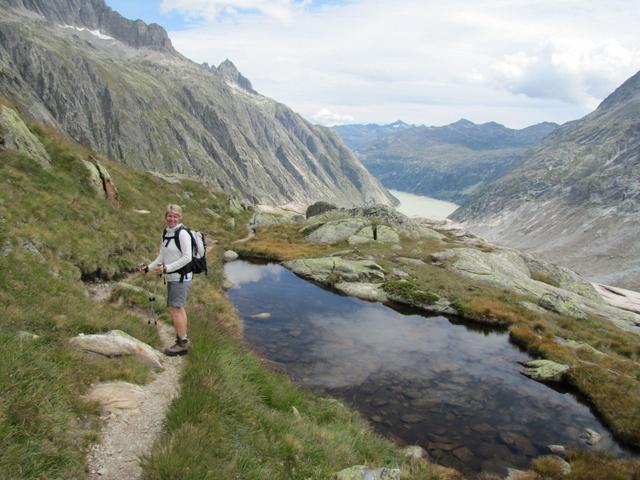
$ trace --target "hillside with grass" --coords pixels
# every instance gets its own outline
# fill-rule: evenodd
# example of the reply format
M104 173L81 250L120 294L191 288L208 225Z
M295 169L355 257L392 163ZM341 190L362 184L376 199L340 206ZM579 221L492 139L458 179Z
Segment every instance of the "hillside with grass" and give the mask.
M295 387L289 379L267 367L243 342L241 323L222 290L221 258L223 248L234 238L242 237L251 213L239 207L235 201L197 181L179 177L163 177L133 170L80 146L51 129L24 122L6 100L0 106L3 113L0 131L0 307L3 311L0 334L0 479L85 478L85 457L91 445L100 439L101 425L98 405L82 398L91 383L117 379L145 385L156 374L133 357L110 358L91 356L70 347L68 340L73 336L119 329L154 346L159 346L158 333L136 314L149 306L147 296L125 286L144 287L143 279L133 273L139 263L155 257L167 202L182 204L187 225L205 231L212 247L209 255L210 275L197 278L190 298L189 321L193 349L185 366L181 394L171 407L163 437L143 463L144 479L325 478L351 465L364 464L402 468L404 478L456 478L444 468L405 458L398 447L374 434L360 417L335 400L317 397ZM87 294L87 283L99 280L115 284L110 302L96 303ZM170 321L161 304L156 307L162 323Z

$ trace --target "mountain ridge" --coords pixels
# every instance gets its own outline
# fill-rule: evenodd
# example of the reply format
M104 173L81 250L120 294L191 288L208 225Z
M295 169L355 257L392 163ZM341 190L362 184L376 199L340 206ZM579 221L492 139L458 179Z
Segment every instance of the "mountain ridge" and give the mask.
M0 93L15 102L22 110L37 121L50 124L80 143L135 168L188 175L206 179L216 188L232 193L252 203L282 204L292 202L306 204L322 199L346 205L368 203L391 203L392 199L377 180L373 178L332 131L312 125L283 104L260 95L229 60L217 67L196 64L178 53L164 41L167 32L158 26L158 38L149 35L149 44L140 45L138 34L123 39L99 37L89 31L65 28L57 22L75 20L81 28L100 27L103 34L111 34L115 30L96 18L117 18L102 0L87 2L57 0L52 4L37 0L0 0L0 4L8 6L0 22ZM126 25L148 29L143 22L125 20Z
M398 122L386 125L347 125L334 127L344 140L357 154L370 171L380 179L385 187L454 202L461 203L476 190L509 170L525 155L526 149L557 128L556 124L548 122L539 123L520 130L510 129L496 122L476 124L466 119L461 119L450 124L439 127L422 125L418 126L401 123L402 128L394 127Z
M634 239L640 229L637 212L640 207L640 121L640 71L622 84L592 112L581 119L564 124L535 147L519 166L472 197L452 217L473 231L494 241L539 253L549 260L564 264L596 280L631 289L640 289L640 249Z
M96 29L134 47L147 47L154 48L177 54L165 29L156 23L148 24L141 20L131 20L127 19L106 5L105 0L2 0L0 3L12 8L26 10L40 15L53 24L70 25L92 29Z

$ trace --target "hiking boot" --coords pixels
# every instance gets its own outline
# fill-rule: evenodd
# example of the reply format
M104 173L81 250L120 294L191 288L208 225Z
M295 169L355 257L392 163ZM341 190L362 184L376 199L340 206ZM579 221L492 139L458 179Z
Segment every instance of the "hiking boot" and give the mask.
M173 356L186 355L189 351L189 343L188 339L184 339L176 338L176 342L170 347L164 350L165 355L169 356Z

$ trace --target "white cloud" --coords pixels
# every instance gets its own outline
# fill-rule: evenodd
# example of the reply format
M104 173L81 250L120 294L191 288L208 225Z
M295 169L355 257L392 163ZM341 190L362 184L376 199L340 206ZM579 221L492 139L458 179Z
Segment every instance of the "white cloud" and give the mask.
M310 117L311 119L318 123L329 126L332 126L342 124L353 123L355 120L353 116L349 115L343 115L335 113L326 108L323 108Z
M521 51L514 54L506 55L503 60L494 65L496 79L512 92L534 98L558 100L568 103L593 107L620 84L621 70L631 71L637 66L638 56L614 40L608 40L597 44L591 44L584 42L577 44L549 41L539 46L531 53Z
M263 14L277 19L281 21L286 21L290 20L294 11L307 5L311 0L303 0L299 1L291 0L163 0L161 6L161 11L165 13L174 10L183 14L190 18L202 18L208 22L214 22L225 16L230 17L236 17L243 14Z
M204 23L187 31L170 32L174 47L196 61L217 64L228 56L259 92L285 103L312 120L325 108L330 112L345 112L362 122L388 123L400 118L410 123L443 124L465 117L477 122L494 120L516 128L545 120L561 122L583 116L618 85L640 68L640 37L636 34L640 18L637 0L612 0L606 3L593 0L489 0L437 2L433 0L352 0L343 4L333 3L307 8L292 0L164 0L164 5L205 19ZM221 7L235 8L236 15L219 16ZM242 8L252 8L262 14L241 15Z

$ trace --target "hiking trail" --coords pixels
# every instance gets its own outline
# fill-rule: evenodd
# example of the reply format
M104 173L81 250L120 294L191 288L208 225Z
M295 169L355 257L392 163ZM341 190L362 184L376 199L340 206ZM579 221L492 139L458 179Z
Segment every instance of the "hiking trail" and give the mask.
M135 395L135 402L129 402L125 399L115 398L104 406L101 414L102 426L99 442L91 446L87 458L87 480L132 480L140 478L142 471L139 460L150 453L162 431L167 412L172 401L178 396L180 388L180 379L185 359L181 357L163 357L163 371L151 374L155 377L147 385L137 385L118 382L122 387L129 388ZM108 283L87 284L88 292L95 301L104 302L110 298L112 284ZM174 340L173 328L159 321L157 326L163 348L168 347ZM145 324L152 318L148 311L132 310Z

